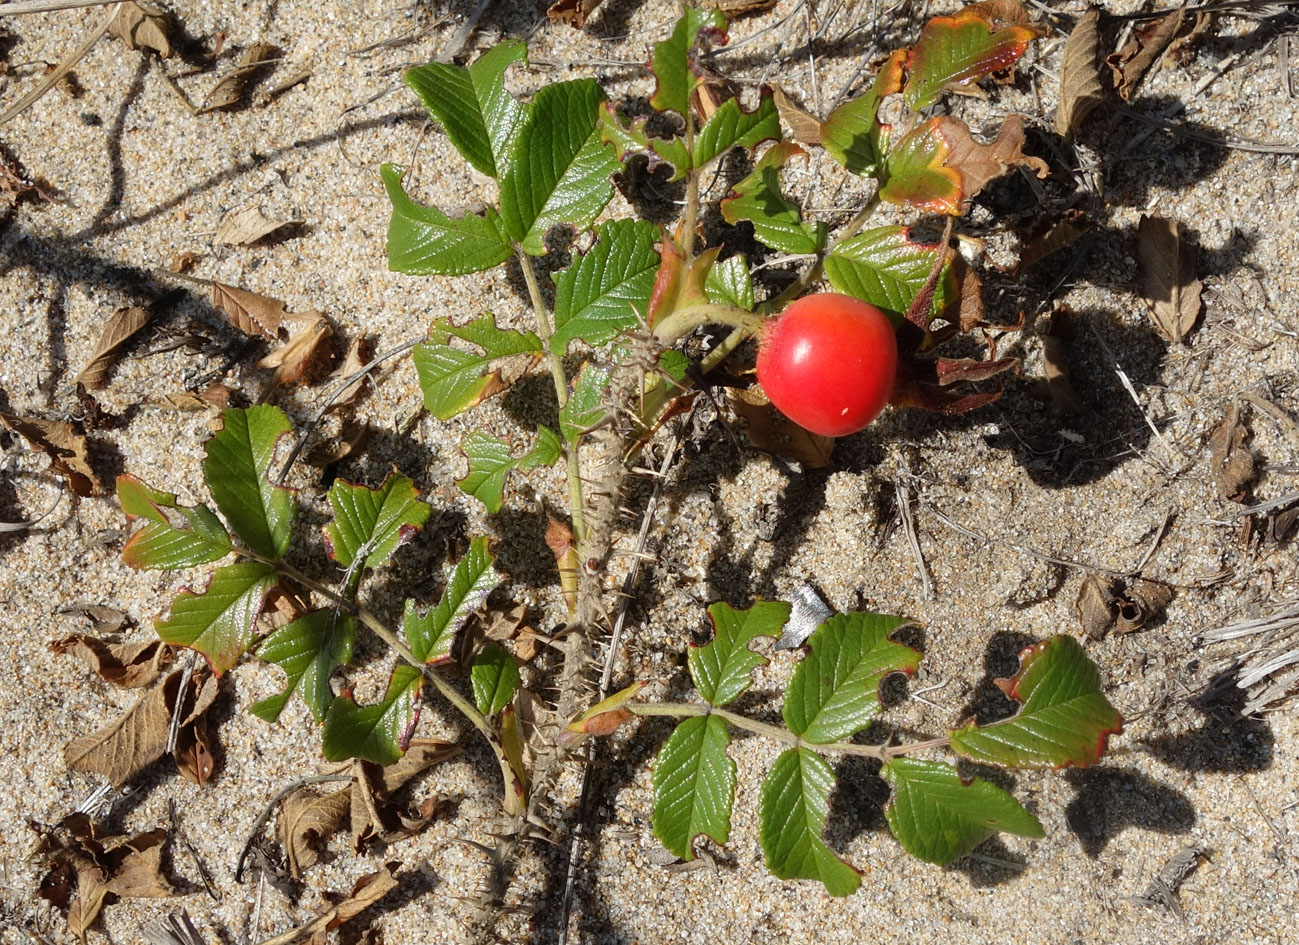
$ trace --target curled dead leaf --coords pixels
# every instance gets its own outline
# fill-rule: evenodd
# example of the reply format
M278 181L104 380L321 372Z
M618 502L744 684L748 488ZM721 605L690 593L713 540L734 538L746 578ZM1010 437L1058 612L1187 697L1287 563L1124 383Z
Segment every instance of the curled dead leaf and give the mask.
M582 28L589 17L603 0L557 0L547 8L546 13L552 22L564 23L578 29Z
M1047 327L1041 335L1045 381L1048 393L1057 410L1062 414L1076 416L1085 412L1084 404L1071 383L1065 345L1065 339L1071 331L1071 312L1061 307L1053 312Z
M255 43L245 50L236 66L214 86L200 112L204 113L236 106L241 102L247 89L259 71L275 57L277 50L273 45L265 43Z
M108 490L91 465L89 455L89 444L86 436L75 423L0 413L0 423L25 439L33 450L46 454L51 459L50 470L66 479L73 492L82 497L102 495Z
M1123 48L1107 57L1106 61L1110 68L1114 86L1124 101L1129 100L1135 88L1153 64L1159 59L1180 30L1184 20L1184 9L1178 8L1152 23L1135 29Z
M128 340L149 323L155 311L155 306L129 306L118 309L106 323L90 360L74 379L74 384L79 383L90 389L101 389L106 386L109 374L120 349Z
M1106 636L1115 619L1113 586L1110 580L1095 574L1090 574L1084 578L1075 602L1075 607L1084 633L1089 639L1098 640Z
M980 192L988 182L1004 174L1013 167L1022 166L1028 168L1040 179L1049 175L1049 167L1042 159L1022 153L1025 137L1020 116L1012 115L1005 118L995 138L989 144L977 141L963 122L945 115L936 119L937 129L948 145L950 151L944 161L945 166L958 172L961 178L962 201L968 201Z
M548 517L548 523L545 535L545 541L555 557L560 579L561 591L570 614L574 613L577 607L580 561L571 529L566 525L552 517Z
M341 380L361 372L369 362L371 352L368 337L363 334L353 339L349 345L347 353L343 361L331 375L331 379ZM358 378L336 395L329 409L336 410L352 405L365 389L366 379L370 374Z
M1156 326L1171 342L1182 343L1197 321L1201 306L1202 283L1195 277L1197 246L1185 237L1181 226L1175 221L1153 215L1141 217L1138 225L1136 254L1138 266L1139 290Z
M349 895L330 909L308 922L284 933L262 941L259 945L293 945L308 941L315 942L318 935L323 942L326 933L352 920L377 903L400 884L398 879L394 874L400 864L391 861L378 871L362 877L357 882Z
M286 309L283 302L243 289L217 282L211 282L212 304L222 311L231 325L246 334L260 337L272 341L277 339L279 329L286 316Z
M1209 440L1211 474L1219 497L1241 503L1246 503L1256 469L1256 460L1252 450L1246 444L1248 431L1242 419L1239 407L1234 402L1229 408L1223 420L1215 429Z
M229 211L219 221L214 239L214 243L234 245L249 245L258 241L284 227L304 223L302 219L273 220L266 217L258 206L251 204Z
M823 127L821 121L792 101L784 90L778 83L773 82L768 84L772 92L774 102L781 120L791 130L791 137L802 144L813 145L821 144L823 137Z
M161 59L171 58L172 50L167 34L167 23L163 16L141 8L140 4L128 1L120 5L118 12L108 27L109 34L119 39L131 50L154 50Z
M318 359L323 359L329 351L321 346L332 332L332 328L322 314L314 310L285 316L284 322L293 326L288 340L280 347L272 351L256 365L260 368L274 368L275 372L269 383L268 388L299 382L314 368Z
M1084 119L1104 100L1105 92L1101 83L1098 59L1100 10L1092 8L1080 18L1067 39L1061 65L1059 102L1054 120L1054 130L1062 137L1072 137Z
M1165 583L1136 578L1132 580L1122 597L1118 602L1118 618L1115 624L1116 632L1122 634L1137 631L1162 617L1173 596L1173 590Z
M278 827L279 841L287 859L290 873L294 879L300 878L302 870L318 862L321 847L339 828L343 818L350 810L350 787L325 793L305 786L285 797L281 805Z
M102 678L118 688L141 688L150 684L160 675L162 667L172 658L171 648L157 639L126 643L110 642L88 634L74 634L49 643L49 647L55 653L75 656Z
M809 469L828 467L835 442L834 438L822 436L808 431L784 417L768 400L758 387L747 390L727 389L728 401L738 416L746 422L746 432L751 444L757 449L794 459Z

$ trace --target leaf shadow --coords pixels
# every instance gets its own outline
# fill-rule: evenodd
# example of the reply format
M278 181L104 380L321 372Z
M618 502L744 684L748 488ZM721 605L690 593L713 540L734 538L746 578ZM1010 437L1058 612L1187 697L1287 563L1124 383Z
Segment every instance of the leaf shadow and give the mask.
M1275 737L1269 724L1263 719L1241 715L1248 693L1235 685L1237 668L1231 668L1213 678L1203 692L1189 703L1205 718L1195 730L1146 740L1144 744L1147 751L1164 763L1180 769L1199 772L1238 773L1260 771L1272 766L1275 750Z
M1168 834L1186 834L1197 822L1197 813L1185 794L1155 780L1133 768L1107 766L1095 768L1072 768L1065 772L1064 778L1076 792L1075 798L1065 808L1065 820L1088 856L1096 858L1111 840L1128 827Z
M1012 678L1019 671L1021 651L1038 642L1037 638L1023 633L1008 631L999 631L990 637L985 648L984 665L984 674L976 684L968 702L961 710L958 717L963 720L973 718L979 725L989 725L1012 716L1018 711L1019 705L1012 700L996 685L995 680Z

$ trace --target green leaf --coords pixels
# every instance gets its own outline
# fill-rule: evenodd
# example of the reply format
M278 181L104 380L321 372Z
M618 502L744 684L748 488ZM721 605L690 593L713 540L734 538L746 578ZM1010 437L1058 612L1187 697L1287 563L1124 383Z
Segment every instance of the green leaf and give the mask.
M500 188L501 213L506 233L532 255L545 254L544 238L548 230L562 223L583 230L590 226L613 195L612 175L622 169L611 148L602 141L596 127L598 106L604 99L604 93L594 80L576 80L544 86L530 103L524 123L517 136L508 171L502 178Z
M687 656L689 669L696 687L704 699L715 706L724 706L740 696L751 684L751 671L758 666L766 664L767 660L750 649L750 643L759 636L778 637L790 614L791 606L784 602L759 601L747 610L737 610L722 601L707 608L714 627L714 635L710 642L702 646L690 645Z
M499 644L493 642L485 645L475 659L470 672L470 679L476 705L481 713L486 716L494 715L509 705L520 685L520 674L517 660Z
M910 854L927 862L944 865L966 855L991 835L1000 831L1036 838L1044 836L1043 827L1036 817L1023 808L1013 796L995 785L977 777L966 781L951 764L897 757L884 766L881 773L894 789L894 795L885 810L886 819L893 834Z
M805 748L790 748L777 758L762 785L759 802L760 837L768 868L778 879L798 878L820 880L832 896L848 896L861 884L858 872L832 852L822 839L828 815L828 801L835 779L832 769L820 756Z
M900 226L885 226L866 230L838 244L826 257L824 265L826 276L836 291L864 300L901 320L926 282L939 252L939 245L911 241L909 228ZM939 313L957 299L958 291L950 263L945 269L934 292L933 312Z
M498 439L483 431L477 430L467 435L462 442L462 448L469 460L469 473L456 483L466 493L480 499L490 514L498 512L504 503L503 491L506 478L512 470L526 470L541 466L553 465L562 456L563 448L558 436L554 432L543 426L538 428L538 439L530 451L518 457L511 456L509 442Z
M736 766L726 755L730 739L726 724L717 716L689 717L678 724L658 754L653 773L654 803L652 822L654 833L668 850L680 859L688 861L695 859L693 844L697 836L705 834L719 844L725 844L729 837L731 813L736 787Z
M258 647L257 656L266 662L280 665L288 675L288 684L281 693L255 703L251 708L254 714L268 722L276 721L293 692L299 692L317 722L322 721L334 697L330 682L334 670L350 661L353 652L354 632L353 620L333 610L318 610L306 614L275 631Z
M696 44L700 30L724 31L726 27L725 17L718 11L707 11L687 6L668 40L654 44L651 61L651 69L657 80L657 87L649 103L658 111L672 110L684 117L690 106L690 97L701 81L691 61L691 53Z
M333 700L326 715L322 736L322 750L326 760L335 761L356 758L386 766L394 763L402 757L417 720L415 709L422 687L422 674L418 668L403 664L394 667L384 700L374 705L358 706L350 696L341 696Z
M879 191L880 198L895 204L910 204L921 209L953 215L959 214L961 203L967 196L959 170L946 164L952 151L939 119L931 119L911 129L894 146L887 157L884 182Z
M862 95L847 101L835 108L822 124L822 143L827 152L838 162L851 172L858 175L875 176L880 172L887 152L891 126L878 122L878 109L883 98L900 90L904 76L903 65L907 50L896 50L881 67L870 89Z
M435 320L430 330L428 341L416 347L413 357L427 409L440 420L446 420L477 404L503 388L498 371L486 372L490 365L500 359L527 354L541 357L546 349L534 333L499 329L491 315L483 315L459 327L444 319ZM482 349L482 354L449 345L452 338L464 340Z
M922 656L916 650L888 640L889 634L910 622L904 618L870 613L835 614L822 624L806 642L811 651L795 669L788 686L782 714L789 729L811 744L825 744L847 738L866 727L880 712L878 688L883 678L893 672L914 673Z
M661 233L656 225L644 221L620 220L603 224L596 230L596 242L588 252L555 276L554 331L550 342L553 353L563 355L572 341L579 339L596 348L643 321L659 264L659 256L654 247Z
M754 306L754 295L752 279L747 259L741 253L729 257L711 267L705 279L705 290L710 303L730 305L750 312Z
M269 482L268 473L278 439L290 430L289 420L279 407L262 405L246 409L229 409L222 413L223 428L206 443L203 466L204 476L216 505L237 537L250 549L268 558L280 558L288 548L296 506L292 490Z
M1002 29L994 29L988 12L972 5L952 16L933 17L925 26L907 61L908 78L903 97L910 108L918 111L934 103L944 89L962 88L968 90L972 83L985 76L1011 68L1026 50L1029 43L1039 35L1039 29L1029 25L1009 25Z
M221 567L212 572L207 588L200 594L183 587L174 599L169 618L155 622L156 633L163 642L193 648L207 658L214 672L219 675L232 667L255 638L255 620L262 608L265 597L278 578L272 567L264 563L243 561Z
M407 195L402 185L403 170L396 165L386 164L379 169L393 209L387 235L388 267L392 271L414 274L462 275L489 269L509 259L513 251L500 214L490 207L482 215L468 214L458 218L449 217L435 207L418 204Z
M605 414L608 384L612 373L610 369L588 361L583 363L568 399L559 413L561 435L571 444L576 444L583 433L599 422Z
M771 146L758 161L752 173L734 187L735 195L721 201L721 212L727 223L734 224L741 220L749 220L753 223L755 237L764 244L785 253L798 254L814 254L825 246L828 229L822 222L804 224L798 207L786 199L780 191L779 171L790 157L806 153L796 145L782 141Z
M487 538L479 536L473 539L468 550L450 571L440 602L423 617L418 614L415 603L408 599L405 606L403 630L417 659L427 663L441 662L449 659L454 637L467 619L483 602L489 593L502 579L493 566L494 560L489 550Z
M524 116L524 107L504 90L503 74L511 64L526 61L526 46L522 40L510 40L493 47L469 67L434 62L406 70L403 77L407 85L414 90L432 116L440 122L449 139L463 157L479 171L497 178L508 168L508 152Z
M123 561L131 567L145 569L175 569L207 563L224 557L231 549L230 538L218 517L205 504L190 508L179 506L176 495L153 489L133 476L123 475L117 478L117 496L127 518L143 518L147 520L128 540L122 551ZM166 513L167 509L178 511L188 523L189 527L174 526Z
M647 119L643 117L625 123L607 102L602 102L599 109L597 124L598 132L602 141L614 145L619 161L625 161L629 153L647 153L651 155L650 170L654 168L655 162L661 161L671 165L675 172L670 180L674 181L682 179L692 166L692 158L682 138L675 137L667 139L648 136L646 129Z
M778 112L770 92L764 92L756 109L752 112L744 112L735 98L728 99L721 104L696 135L691 164L696 169L701 169L734 146L742 146L751 150L762 141L779 139L781 134Z
M1123 719L1101 692L1100 672L1075 638L1061 634L1023 650L1019 673L1004 686L1009 696L1023 704L1014 717L982 727L972 721L950 733L952 750L973 761L1011 767L1043 767L1086 766L1096 763L1104 753L1109 735L1122 732Z
M419 500L412 481L408 478L393 472L378 490L338 480L329 489L328 498L334 514L334 521L325 526L323 531L332 558L347 569L359 558L364 560L364 568L375 568L384 565L398 546L413 537L415 531L426 522L431 512L430 506Z

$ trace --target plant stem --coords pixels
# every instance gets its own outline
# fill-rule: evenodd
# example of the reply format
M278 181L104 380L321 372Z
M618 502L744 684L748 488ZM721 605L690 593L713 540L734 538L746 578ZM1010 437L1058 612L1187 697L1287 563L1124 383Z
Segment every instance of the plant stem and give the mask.
M710 303L701 303L672 312L654 326L654 334L657 341L666 346L671 346L695 328L708 324L721 324L730 326L747 336L759 334L766 321L764 317L733 306Z
M515 254L523 273L528 290L538 334L546 351L559 407L561 412L569 398L568 381L561 356L552 350L550 344L553 330L531 257L516 243ZM565 443L565 450L571 519L574 538L578 547L584 550L586 534L581 469L575 445Z
M825 257L841 244L856 235L874 213L880 201L877 191L843 228L836 235L812 266L777 296L762 305L763 310L773 312L780 311L791 301L803 293L806 289L820 278L823 272Z

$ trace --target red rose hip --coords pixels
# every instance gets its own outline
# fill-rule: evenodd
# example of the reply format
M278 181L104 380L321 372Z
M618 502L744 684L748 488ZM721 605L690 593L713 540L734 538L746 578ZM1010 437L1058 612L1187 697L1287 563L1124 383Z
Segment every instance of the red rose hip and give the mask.
M882 411L894 392L898 357L895 331L888 317L871 304L837 293L821 293L798 299L763 331L757 361L757 379L773 404L788 418L814 433L837 438L863 429Z

